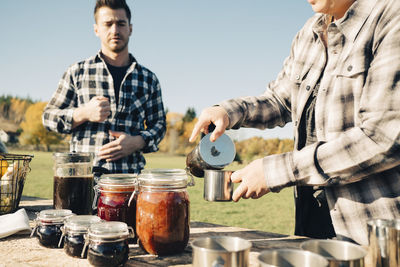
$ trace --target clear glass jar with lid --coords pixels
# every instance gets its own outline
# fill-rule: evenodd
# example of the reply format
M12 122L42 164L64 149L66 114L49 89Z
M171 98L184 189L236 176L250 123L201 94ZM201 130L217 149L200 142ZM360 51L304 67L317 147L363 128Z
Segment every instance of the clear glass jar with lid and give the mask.
M62 235L60 239L59 244L64 243L64 250L67 255L74 257L79 257L86 258L86 253L82 254L82 251L85 243L84 236L88 231L91 224L100 222L102 220L98 216L90 215L77 215L66 218L63 226L61 227Z
M193 185L193 180L189 182L187 174L185 170L177 169L149 169L144 171L138 176L139 186L139 190L137 200L136 225L136 231L140 246L146 251L151 254L162 255L169 255L179 253L183 251L187 245L189 238L189 224L190 220L189 211L189 196L186 189L188 185Z
M62 233L61 228L64 224L64 220L68 217L74 215L71 210L65 209L49 209L47 210L43 210L39 212L35 221L35 226L32 231L31 238L35 233L38 238L40 244L45 247L53 248L62 247L64 242L59 243Z
M136 218L136 199L137 195L134 193L137 187L137 174L103 174L94 188L96 193L95 201L97 202L97 215L102 219L108 221L119 221L124 222L135 230ZM94 203L92 208L96 208L96 204Z
M128 259L129 249L128 242L128 238L133 237L133 229L126 224L126 223L114 221L102 222L91 224L85 237L85 245L82 252L82 256L86 252L86 248L88 249L87 254L87 258L90 264L94 266L122 266Z
M53 201L54 205L54 209L69 209L74 213L80 215L91 215L92 213L91 205L93 201L93 190L94 180L92 171L94 154L89 152L62 152L62 153L53 153L54 163Z

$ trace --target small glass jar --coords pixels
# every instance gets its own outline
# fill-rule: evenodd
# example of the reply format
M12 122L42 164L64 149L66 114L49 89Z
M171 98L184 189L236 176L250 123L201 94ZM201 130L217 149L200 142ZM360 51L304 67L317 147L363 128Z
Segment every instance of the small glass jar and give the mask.
M87 258L90 264L94 266L119 266L124 264L128 259L129 249L128 242L128 238L133 236L133 229L127 226L127 223L112 221L110 222L101 222L90 225L87 235L85 235L85 245L82 252L82 256L86 251L86 247L88 247Z
M96 195L99 195L97 204L97 215L102 219L108 221L119 221L124 222L135 230L136 218L136 200L137 194L134 193L137 186L137 178L136 174L105 174L100 177L97 185L95 187Z
M139 191L137 201L136 228L139 244L144 250L151 254L162 255L169 255L179 253L183 251L187 245L189 238L189 197L186 189L188 185L188 178L187 174L184 170L176 169L152 169L145 170L138 176L139 184Z
M100 222L102 220L98 216L88 215L78 215L69 217L65 220L64 226L61 227L62 235L59 244L64 243L64 250L67 255L74 257L79 257L86 258L86 253L81 254L85 243L84 236L87 232L91 224Z
M71 210L63 209L50 209L46 210L42 210L37 216L35 220L35 226L31 233L31 237L36 233L40 244L45 247L54 248L63 247L63 242L59 242L62 234L61 228L64 224L64 220L68 217L74 215Z

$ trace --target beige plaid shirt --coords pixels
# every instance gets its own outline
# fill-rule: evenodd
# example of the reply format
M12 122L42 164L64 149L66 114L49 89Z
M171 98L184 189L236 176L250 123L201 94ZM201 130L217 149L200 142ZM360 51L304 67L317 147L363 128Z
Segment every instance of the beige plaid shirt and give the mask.
M400 0L357 0L342 18L330 24L327 29L327 50L321 40L325 23L325 15L317 14L310 19L295 37L290 54L276 80L270 83L266 91L260 96L235 99L226 101L220 104L228 111L230 122L229 128L249 127L266 128L280 127L293 120L294 125L295 147L293 152L268 156L263 159L266 183L275 193L285 187L297 184L325 186L333 224L338 238L350 239L362 244L368 244L366 223L369 218L400 218ZM298 151L297 147L299 123L306 103L320 76L321 78L315 109L315 123L318 142Z

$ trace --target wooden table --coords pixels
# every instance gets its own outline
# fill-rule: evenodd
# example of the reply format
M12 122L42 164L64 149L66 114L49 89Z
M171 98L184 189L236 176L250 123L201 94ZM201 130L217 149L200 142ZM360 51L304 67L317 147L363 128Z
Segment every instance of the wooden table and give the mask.
M70 257L64 253L63 249L51 249L40 246L36 238L32 238L26 235L14 235L4 239L0 239L0 253L1 257L0 266L71 266L90 266L87 260ZM190 242L197 238L213 236L234 236L243 238L252 242L252 246L250 254L250 266L258 266L256 258L260 251L272 248L299 248L300 244L305 238L294 236L290 236L248 229L218 225L201 222L190 222ZM192 247L188 245L184 252L178 255L161 257L147 254L136 245L130 245L129 259L125 266L191 266L192 260ZM24 197L20 204L20 208L25 208L33 226L33 219L36 218L35 212L45 209L50 209L52 205L52 200Z

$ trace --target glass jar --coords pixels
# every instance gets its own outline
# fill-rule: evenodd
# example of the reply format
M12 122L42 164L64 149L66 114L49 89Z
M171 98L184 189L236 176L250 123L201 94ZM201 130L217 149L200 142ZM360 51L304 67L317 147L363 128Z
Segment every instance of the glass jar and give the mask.
M174 169L152 169L145 170L138 176L139 186L139 191L137 199L136 230L140 246L146 251L151 254L162 255L167 255L179 253L183 251L187 245L189 238L189 197L186 189L188 185L188 176L184 170Z
M37 216L35 220L35 226L32 231L31 237L36 233L40 244L45 247L54 248L62 247L64 242L59 242L62 234L61 228L64 224L64 220L68 217L74 215L71 210L63 209L58 210L52 209L42 210Z
M97 215L102 219L108 221L119 221L124 222L135 230L136 220L136 200L137 194L134 193L137 187L137 174L105 174L100 177L97 185L95 187L96 197L98 194Z
M87 235L85 235L85 245L82 254L86 253L86 247L88 247L87 258L90 264L94 266L119 266L124 264L128 259L129 250L128 241L127 241L129 237L133 237L133 229L127 226L127 223L112 221L110 222L101 222L90 225Z
M92 210L91 205L93 201L93 187L94 183L92 171L93 159L93 153L69 153L54 153L53 157L54 159L54 180L53 201L55 209L69 209L74 213L80 215L92 215Z
M61 227L62 235L59 242L61 243L64 242L64 250L67 255L74 257L79 257L86 258L86 253L82 253L85 241L84 240L84 236L87 232L91 224L96 223L102 221L98 216L88 215L75 215L77 216L72 216L65 219L64 226Z

